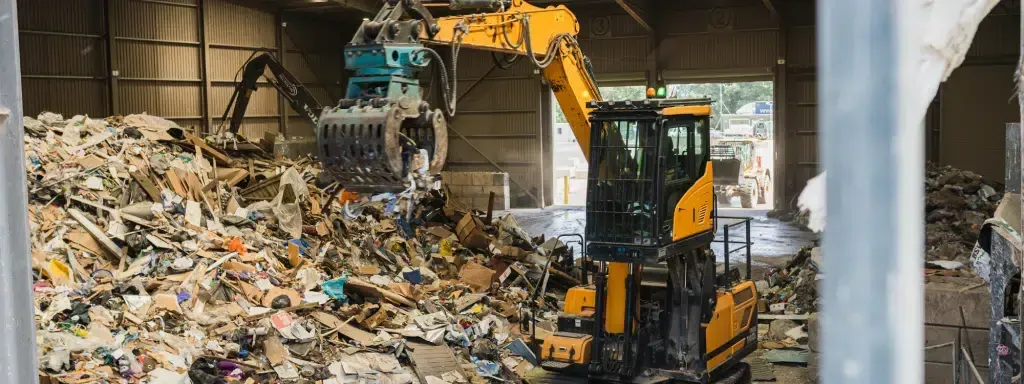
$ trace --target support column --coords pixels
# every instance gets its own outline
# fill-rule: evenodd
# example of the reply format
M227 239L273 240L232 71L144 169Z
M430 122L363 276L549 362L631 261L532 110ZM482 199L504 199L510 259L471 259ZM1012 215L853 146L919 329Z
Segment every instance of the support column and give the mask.
M771 177L773 190L773 207L777 210L784 211L794 208L789 206L790 196L787 168L790 163L787 151L787 143L790 132L787 125L788 103L788 78L787 69L788 47L788 28L780 16L775 17L777 29L777 46L778 51L776 57L773 111L773 130L772 134L774 138L773 168Z
M37 349L35 341L34 305L33 300L28 215L28 199L24 157L22 93L16 0L0 0L0 53L0 102L0 153L4 154L4 161L0 163L0 178L7 183L0 191L0 322L4 325L0 334L0 382L33 384L38 383Z
M211 83L209 76L210 69L209 62L210 46L208 37L207 8L206 6L207 0L199 0L198 14L199 34L201 45L200 57L201 79L203 83L201 95L202 103L201 113L203 117L203 131L208 134L213 132L213 127L210 103Z
M276 32L277 58L283 67L287 69L286 58L287 49L286 51L284 40L285 36L285 28L287 28L287 24L284 20L282 12L278 11L275 16ZM287 105L284 97L278 94L278 111L280 118L280 134L288 138L289 128L288 117L291 111ZM316 127L313 127L315 133Z
M107 55L106 59L107 69L108 100L109 106L108 110L111 116L120 114L119 86L118 82L119 76L119 67L116 54L116 42L113 23L114 18L113 5L114 0L104 0L105 21L105 29L106 33L105 40L107 47Z
M911 59L920 48L905 41L913 34L906 22L910 2L895 0L823 0L818 2L819 122L820 153L827 175L827 229L824 235L825 271L822 320L822 354L823 382L832 384L889 383L923 383L923 275L921 271L924 253L924 138L921 115L904 112L914 109Z

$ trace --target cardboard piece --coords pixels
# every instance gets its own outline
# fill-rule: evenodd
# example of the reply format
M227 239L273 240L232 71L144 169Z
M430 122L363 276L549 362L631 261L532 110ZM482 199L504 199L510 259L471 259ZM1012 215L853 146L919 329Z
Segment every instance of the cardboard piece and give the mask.
M222 264L222 268L235 272L240 273L257 273L257 267L247 264L233 261L228 261Z
M325 312L317 311L310 314L314 319L323 324L334 329L338 329L338 332L345 336L362 344L363 345L370 345L375 337L375 334L357 328L342 321L335 316Z
M496 272L493 270L484 266L474 262L471 262L464 265L461 269L459 275L460 279L471 287L475 293L483 292L489 289L494 278Z
M291 264L290 267L295 268L300 264L301 260L300 252L299 248L296 244L289 242L287 250L289 263Z
M481 249L489 249L490 241L484 233L482 229L484 225L480 219L470 214L465 214L456 227L456 233L460 242L467 247Z
M280 338L275 335L271 335L264 340L264 352L271 364L275 366L284 363L289 355L288 350L284 346L280 340Z
M262 298L261 303L264 307L271 307L273 300L279 296L284 295L288 297L290 301L289 306L295 306L302 303L302 299L300 294L294 290L276 287L272 287Z

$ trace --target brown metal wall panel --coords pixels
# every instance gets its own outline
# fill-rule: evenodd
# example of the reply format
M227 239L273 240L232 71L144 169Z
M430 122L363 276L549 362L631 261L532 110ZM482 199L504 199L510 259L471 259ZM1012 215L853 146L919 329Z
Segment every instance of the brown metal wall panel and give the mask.
M484 80L472 90L470 94L457 104L457 110L465 112L472 111L513 111L528 110L535 113L539 106L540 101L539 92L539 78L516 78L508 79Z
M181 4L186 5L198 5L198 0L160 0L169 3Z
M147 112L152 115L171 117L182 117L201 116L202 112L201 105L201 83L177 83L138 81L121 81L120 85L121 113L126 114Z
M246 110L246 116L278 116L278 95L276 90L268 84L257 86L257 91L253 92L248 106ZM221 116L227 105L235 89L235 85L225 84L216 84L210 89L211 111L215 116Z
M313 18L305 17L295 14L284 14L284 20L287 24L284 36L285 48L291 50L302 50L310 53L327 52L340 52L350 39L358 27L358 23L340 23Z
M254 51L242 49L224 48L211 48L208 60L210 63L210 71L208 75L211 81L237 81L241 80L241 74L240 70L249 58L253 56ZM266 80L261 78L259 82L265 82Z
M105 116L108 108L106 95L107 90L105 81L101 80L29 79L22 79L23 101L25 116L35 116L44 111L59 113L69 117L78 114L87 114L94 117Z
M521 163L531 163L537 161L540 154L539 141L535 138L496 138L470 137L472 144L488 155L489 158L499 164L508 162ZM466 142L457 136L449 137L449 154L448 161L456 163L465 162L475 162L484 161L475 150L470 147ZM504 118L505 114L495 114L495 118ZM469 134L460 129L463 134Z
M817 174L819 165L818 153L817 86L816 77L811 73L795 73L788 76L787 97L785 131L787 142L784 155L786 171L786 191L794 195L785 197L782 201L787 202L791 201L793 196L800 193L808 180Z
M122 41L117 44L115 62L120 63L120 76L130 78L161 79L165 80L170 79L197 80L201 79L200 47L161 44L148 42Z
M463 50L460 54L458 70L459 76L458 94L466 96L459 101L455 118L450 123L453 129L468 137L468 141L507 172L525 188L532 191L539 199L542 186L542 154L539 134L540 128L539 114L540 108L540 77L534 73L533 64L527 59L522 59L509 70L497 69L471 89L472 85L494 65L489 52ZM453 133L449 133L449 170L474 171L498 171L477 150ZM535 207L536 203L520 188L511 186L513 207ZM501 134L506 136L493 138L493 134ZM436 102L433 107L441 107Z
M972 58L979 57L1008 56L1017 56L1019 48L1020 15L1001 15L993 14L985 18L980 25L968 51L967 56Z
M21 65L23 75L83 76L102 77L106 76L106 50L105 43L101 39L85 37L57 36L22 34L20 38L21 54Z
M462 49L459 54L459 62L457 68L457 74L460 81L459 89L462 89L488 72L494 65L494 61L490 52L478 50L466 49ZM498 68L491 72L490 78L510 77L534 76L537 69L533 63L526 57L522 57L510 69L502 69ZM439 53L444 56L446 61L451 59L447 50L440 50ZM450 74L452 68L447 68ZM504 59L501 55L497 57Z
M201 131L203 122L203 119L174 119L172 121L182 128L189 129L195 132Z
M588 39L579 41L581 47L592 62L594 72L599 78L601 74L617 74L625 72L641 72L646 70L648 53L648 39L643 37L636 38L610 39Z
M498 114L480 113L459 113L463 111L457 111L456 115L457 121L453 121L452 125L462 133L466 135L534 135L538 133L537 123L538 117L535 111L527 113L502 113Z
M817 103L817 84L813 76L805 76L802 78L795 79L798 81L792 81L788 90L789 94L788 103Z
M116 24L114 31L115 36L120 37L138 38L184 42L199 42L198 13L198 8L181 7L156 3L147 3L130 0L112 0L113 18Z
M787 56L787 65L794 67L811 67L816 65L816 35L814 26L808 27L796 27L788 29Z
M209 9L210 26L207 36L212 44L225 44L254 47L276 48L276 32L275 15L255 9L236 5L223 0L210 0Z
M289 131L289 136L297 136L304 137L313 136L315 131L312 125L308 123L308 121L302 118L296 116L288 117Z
M980 174L990 180L1002 180L1004 176L1004 155L1005 123L1020 120L1013 83L1014 65L1003 66L966 66L956 69L942 87L941 102L940 162Z
M300 53L292 52L285 54L285 61L289 71L301 82L305 84L310 84L321 83L316 71L318 64L315 60L318 58L311 55L304 55ZM308 56L310 60L306 60Z
M775 65L777 38L775 31L757 31L753 32L715 33L674 36L667 38L663 44L660 54L666 69L734 68L766 67Z
M23 30L91 34L104 34L105 27L103 22L104 18L103 2L98 0L17 0L19 29Z
M270 118L246 118L243 122L239 129L240 133L251 140L256 141L263 138L266 132L276 133L280 131L280 120L276 117L272 117ZM220 126L222 120L218 117L214 119L214 127Z

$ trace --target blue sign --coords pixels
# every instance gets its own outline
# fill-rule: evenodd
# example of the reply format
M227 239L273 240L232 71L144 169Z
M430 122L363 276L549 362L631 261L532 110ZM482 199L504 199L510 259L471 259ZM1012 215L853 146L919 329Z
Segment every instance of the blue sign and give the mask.
M754 113L758 115L769 115L773 113L773 102L755 102Z

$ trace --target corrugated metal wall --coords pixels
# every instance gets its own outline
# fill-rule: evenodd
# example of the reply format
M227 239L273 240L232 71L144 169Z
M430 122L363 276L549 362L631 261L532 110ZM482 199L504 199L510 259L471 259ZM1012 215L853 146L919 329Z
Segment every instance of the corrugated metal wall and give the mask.
M818 155L817 82L817 61L815 15L815 9L812 1L787 7L782 35L781 57L784 61L783 74L776 82L776 101L781 100L785 103L776 103L777 160L775 164L783 163L783 167L776 167L776 206L782 208L794 208L794 197L801 191L808 180L818 174L819 161Z
M939 104L940 117L937 132L939 145L932 157L940 162L978 173L990 180L1002 182L1004 178L1005 123L1019 121L1019 113L1013 81L1019 44L1020 19L1018 14L1007 14L1005 9L998 7L981 24L963 65L954 71L948 80L941 86Z
M494 65L489 52L465 49L460 52L458 64L459 94L456 116L449 123L449 153L445 169L453 171L497 171L491 162L495 163L504 171L509 173L511 181L511 203L513 207L537 207L543 198L545 173L541 113L541 99L546 94L542 90L541 78L529 60L519 60L510 70L492 69ZM440 107L440 103L434 102L434 107Z
M44 111L101 116L144 112L169 118L182 125L202 130L217 126L234 89L238 70L253 52L262 49L272 50L299 77L324 104L332 104L340 93L343 67L340 61L344 28L333 22L290 15L279 15L218 0L18 0L25 107L26 116ZM260 91L253 95L241 132L251 138L261 138L265 132L279 132L289 125L288 135L309 135L313 130L300 118L282 119L283 101L264 81Z
M102 1L60 0L19 0L17 4L19 19L24 108L26 115L33 115L44 110L58 110L67 113L77 113L102 116L108 113L110 106L108 97L106 61L107 51L104 36L106 32L104 5Z

